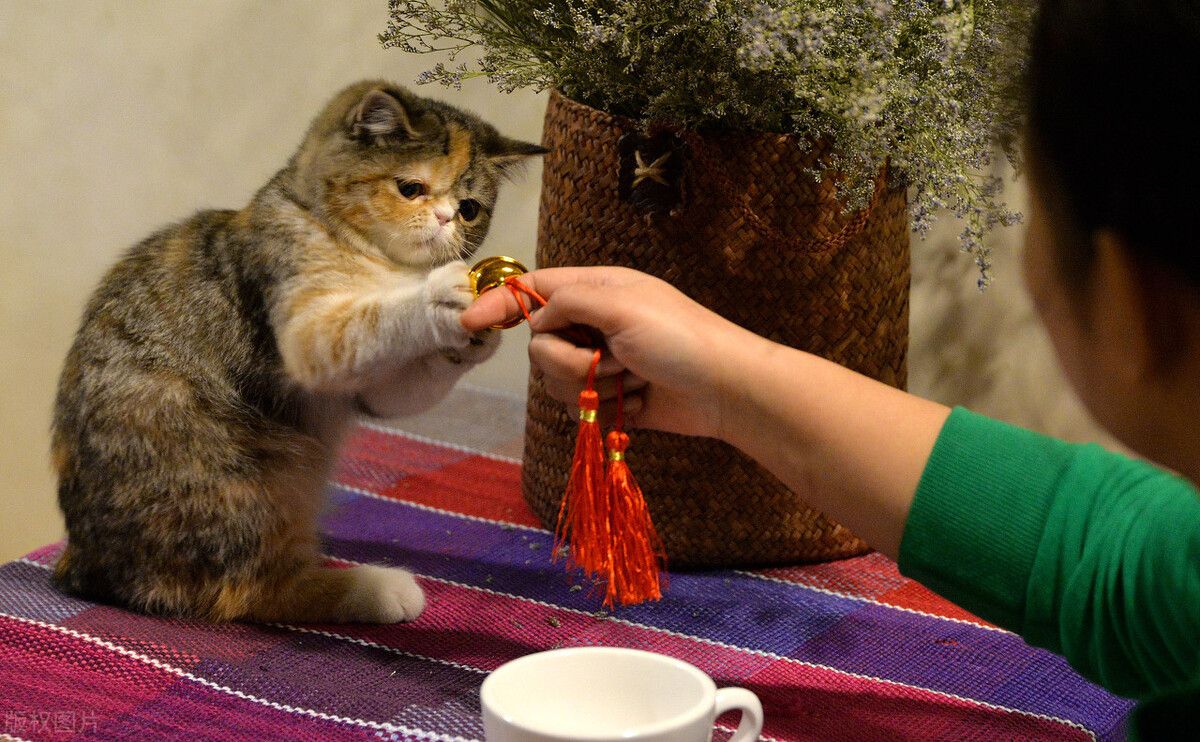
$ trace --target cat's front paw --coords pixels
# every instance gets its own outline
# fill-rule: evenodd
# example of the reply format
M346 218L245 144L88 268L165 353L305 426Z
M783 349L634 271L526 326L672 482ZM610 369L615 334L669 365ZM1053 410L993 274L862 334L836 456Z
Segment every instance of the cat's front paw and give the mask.
M460 348L444 348L440 351L440 355L451 364L465 366L464 371L489 359L496 351L499 346L501 338L499 330L493 329L486 329L481 331L470 333L467 346Z
M340 607L338 619L343 622L393 623L414 621L423 611L426 603L424 594L412 575L404 570L370 565L363 565L352 568L354 577L352 585Z
M435 347L442 349L464 349L470 345L472 334L463 327L460 320L462 314L474 299L469 281L467 265L461 261L455 261L434 269L427 276L425 286L425 308Z

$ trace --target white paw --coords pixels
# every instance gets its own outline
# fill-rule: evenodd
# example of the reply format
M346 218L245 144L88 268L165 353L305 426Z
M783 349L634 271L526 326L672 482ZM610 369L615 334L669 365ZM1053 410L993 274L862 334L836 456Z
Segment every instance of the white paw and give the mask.
M425 606L425 595L411 574L403 570L369 565L351 568L355 577L352 587L344 599L339 611L344 622L389 623L414 621L423 611Z
M459 349L467 347L472 336L460 323L462 312L474 301L469 282L467 265L461 261L455 261L434 269L427 275L425 287L425 303L427 315L436 347Z
M454 366L462 366L458 373L463 373L472 367L487 360L495 353L499 346L501 338L499 330L491 329L486 329L479 332L469 333L468 343L465 347L457 348L443 348L440 352L440 356Z

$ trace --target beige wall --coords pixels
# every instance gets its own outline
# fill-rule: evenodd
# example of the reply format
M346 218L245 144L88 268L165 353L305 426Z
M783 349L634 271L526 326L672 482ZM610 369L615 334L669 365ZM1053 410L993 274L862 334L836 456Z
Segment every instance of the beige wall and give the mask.
M285 3L232 0L180 3L151 0L100 0L72 3L3 0L0 11L0 559L12 558L62 535L47 461L48 433L54 385L86 296L120 251L156 227L204 207L240 207L287 159L315 111L341 86L363 77L386 77L407 85L431 61L380 47L375 37L386 25L386 0L289 0ZM479 79L458 91L427 85L417 91L476 111L509 135L539 141L544 100L530 93L502 95ZM540 169L534 166L520 183L506 186L485 252L510 254L532 263ZM500 356L468 377L476 384L522 393L526 382L525 329L509 331Z
M386 24L386 0L206 0L203 4L149 0L90 0L78 3L0 0L0 559L9 559L62 536L47 459L48 432L54 385L83 303L104 269L130 244L162 224L203 207L239 207L286 160L315 111L336 89L360 77L381 76L408 83L433 60L379 48L376 37ZM996 283L985 295L974 290L974 267L955 247L958 224L945 219L928 242L915 242L910 383L913 391L1070 438L1089 439L1099 436L1064 385L1021 286L1017 255L1023 230L1009 229L992 238L997 260ZM426 86L419 91L477 111L510 135L538 140L545 99L529 93L502 96L480 79L459 92ZM532 263L540 169L532 167L524 181L507 187L485 253L507 253ZM468 377L477 385L523 394L526 380L525 328L508 331L500 356ZM1022 201L1019 183L1012 195Z

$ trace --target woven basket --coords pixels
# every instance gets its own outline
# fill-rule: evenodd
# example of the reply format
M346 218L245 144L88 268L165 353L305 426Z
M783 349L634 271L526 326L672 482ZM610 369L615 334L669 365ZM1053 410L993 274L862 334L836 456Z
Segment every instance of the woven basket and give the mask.
M824 357L895 386L905 386L908 321L909 249L905 192L887 187L881 172L871 206L855 214L842 213L829 178L819 184L803 172L819 153L794 136L773 134L669 132L643 137L634 123L572 101L554 91L546 114L543 144L551 150L545 158L537 251L537 266L622 265L660 276L705 306L762 336ZM870 547L811 508L755 462L723 442L634 429L627 457L642 489L672 567L733 566L823 561L862 554ZM578 412L550 398L536 368L530 378L523 472L524 499L546 526L553 529L572 464Z

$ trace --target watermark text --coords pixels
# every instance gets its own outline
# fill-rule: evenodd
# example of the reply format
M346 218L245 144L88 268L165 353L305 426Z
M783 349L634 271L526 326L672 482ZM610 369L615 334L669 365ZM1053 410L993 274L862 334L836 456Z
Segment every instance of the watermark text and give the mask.
M97 729L100 720L95 712L75 710L16 710L4 712L3 723L3 732L10 735L33 734L72 734Z

